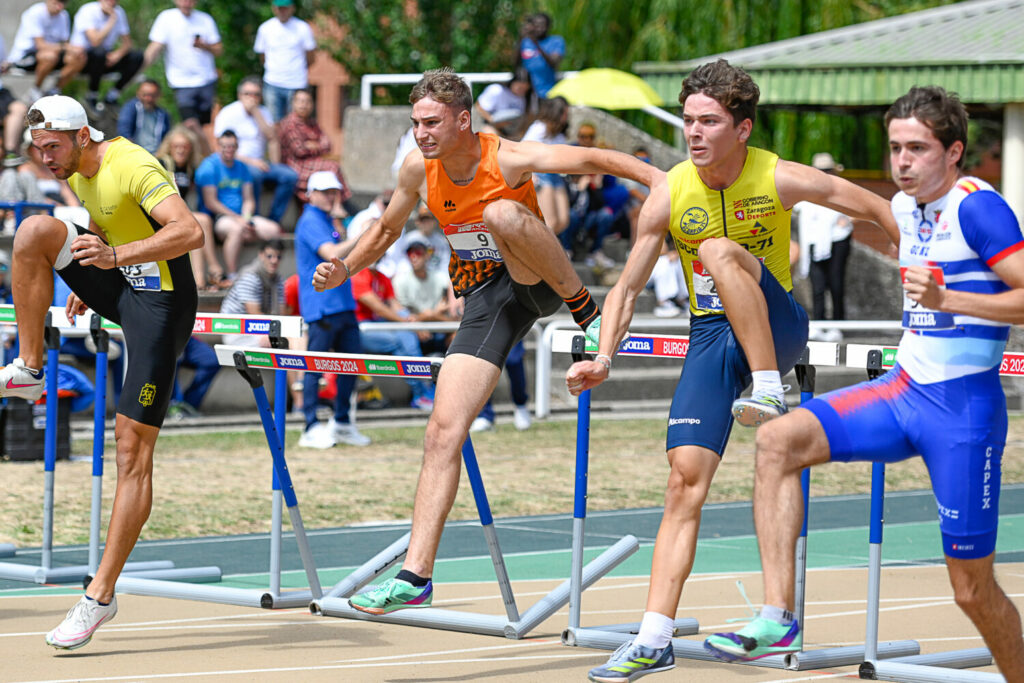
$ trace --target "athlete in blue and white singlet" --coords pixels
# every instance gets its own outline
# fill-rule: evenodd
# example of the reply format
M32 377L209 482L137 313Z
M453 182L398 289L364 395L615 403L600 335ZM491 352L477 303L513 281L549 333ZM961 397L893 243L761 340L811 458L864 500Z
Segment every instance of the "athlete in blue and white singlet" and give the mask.
M815 414L825 429L833 460L899 461L921 452L930 473L938 507L945 553L951 557L971 558L988 556L994 550L998 517L1000 461L1006 439L1006 400L999 379L999 366L1010 330L1009 324L970 316L930 310L904 296L903 324L905 329L896 358L896 366L882 378L825 395L803 406ZM936 282L950 290L995 294L1010 289L991 269L996 263L1024 247L1018 221L1004 199L985 182L976 178L962 178L947 194L921 207L903 191L892 199L892 209L900 229L900 267L921 266L930 269Z

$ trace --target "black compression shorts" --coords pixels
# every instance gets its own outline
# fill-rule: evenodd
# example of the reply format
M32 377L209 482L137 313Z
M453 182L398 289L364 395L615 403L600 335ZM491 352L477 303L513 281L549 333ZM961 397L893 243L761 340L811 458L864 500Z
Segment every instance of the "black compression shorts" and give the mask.
M561 297L542 281L533 285L525 285L515 282L504 268L501 273L493 277L485 284L467 294L463 319L447 354L461 353L480 358L502 367L512 347L521 340L539 318L553 314L564 303Z
M116 413L157 428L162 425L172 393L177 361L193 331L198 299L187 254L168 261L174 284L182 289L171 291L138 291L131 287L120 270L85 266L75 260L57 273L91 310L122 326L127 352L126 374ZM79 234L94 234L77 225Z

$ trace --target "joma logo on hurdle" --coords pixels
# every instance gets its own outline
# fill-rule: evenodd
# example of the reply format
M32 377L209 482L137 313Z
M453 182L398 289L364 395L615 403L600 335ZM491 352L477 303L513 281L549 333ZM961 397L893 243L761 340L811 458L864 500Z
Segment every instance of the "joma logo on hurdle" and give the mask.
M246 333L269 333L270 329L270 321L246 321L246 325L245 329Z
M277 361L278 366L283 367L288 367L306 369L306 364L303 358L291 356L278 356Z
M639 353L652 353L653 347L651 340L647 339L630 339L623 343L619 348L623 351Z

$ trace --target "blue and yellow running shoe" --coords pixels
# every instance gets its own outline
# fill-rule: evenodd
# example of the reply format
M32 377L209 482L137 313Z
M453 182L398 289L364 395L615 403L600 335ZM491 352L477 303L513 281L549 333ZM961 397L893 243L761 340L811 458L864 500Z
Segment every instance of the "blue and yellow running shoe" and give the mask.
M620 683L632 681L645 675L669 670L675 667L673 649L671 643L662 649L654 649L638 645L631 641L627 641L616 650L605 665L589 670L588 679L597 683Z
M758 617L735 633L718 633L707 638L704 643L705 649L718 658L726 661L751 660L773 655L797 652L802 649L802 633L797 621L784 625L769 619Z

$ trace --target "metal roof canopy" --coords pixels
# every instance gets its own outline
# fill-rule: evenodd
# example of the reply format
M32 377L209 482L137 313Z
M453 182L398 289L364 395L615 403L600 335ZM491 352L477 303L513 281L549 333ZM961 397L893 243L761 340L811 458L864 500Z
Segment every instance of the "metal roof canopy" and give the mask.
M668 103L677 101L682 78L699 65L721 57L746 70L758 84L761 91L760 105L807 108L837 107L884 107L905 93L913 85L938 84L959 94L964 102L995 104L1024 101L1024 0L973 0L733 51L680 62L640 62L633 67Z

